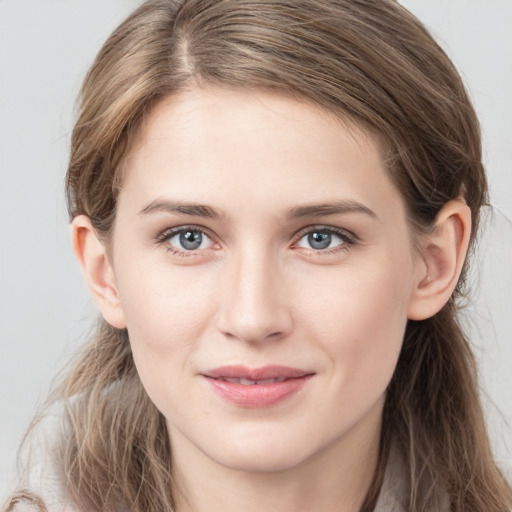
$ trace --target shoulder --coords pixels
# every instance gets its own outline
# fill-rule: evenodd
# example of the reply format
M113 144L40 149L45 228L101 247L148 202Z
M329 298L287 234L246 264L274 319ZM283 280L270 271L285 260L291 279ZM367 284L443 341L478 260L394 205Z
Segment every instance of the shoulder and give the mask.
M411 509L409 501L411 494L411 480L405 457L398 449L396 445L393 445L390 452L382 486L374 512L407 512ZM443 490L437 489L432 498L432 503L429 509L433 512L448 512L450 509L448 495ZM420 487L427 488L432 487L432 481L420 481Z
M502 472L505 478L509 483L511 486L512 484L512 459L507 459L509 460L499 460L498 462L498 466Z
M78 512L69 502L66 496L66 480L60 469L60 441L67 432L65 420L64 407L59 404L50 408L44 415L36 419L27 436L20 451L19 464L18 490L8 510L14 512Z
M407 498L409 486L408 475L407 475L405 462L403 456L393 447L390 453L382 485L377 503L375 508L375 512L387 512L391 510L394 512L407 512Z

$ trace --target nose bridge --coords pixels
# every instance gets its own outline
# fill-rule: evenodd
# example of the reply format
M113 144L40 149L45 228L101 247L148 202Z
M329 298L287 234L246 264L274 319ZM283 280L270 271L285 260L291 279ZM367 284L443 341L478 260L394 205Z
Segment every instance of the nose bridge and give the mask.
M276 255L256 244L246 244L234 253L230 263L225 281L225 288L222 292L222 303L219 324L219 328L224 334L246 342L257 342L271 338L275 339L286 335L291 328L291 319L283 282L284 278L283 271Z

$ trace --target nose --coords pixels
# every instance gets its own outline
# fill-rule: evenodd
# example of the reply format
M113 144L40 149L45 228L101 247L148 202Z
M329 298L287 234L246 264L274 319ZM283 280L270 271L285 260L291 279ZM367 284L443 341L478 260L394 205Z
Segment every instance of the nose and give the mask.
M248 250L243 254L233 257L226 271L220 292L221 302L217 323L218 330L228 337L250 344L285 338L291 331L293 325L290 299L287 295L283 270L275 260L269 255L265 257L255 251Z

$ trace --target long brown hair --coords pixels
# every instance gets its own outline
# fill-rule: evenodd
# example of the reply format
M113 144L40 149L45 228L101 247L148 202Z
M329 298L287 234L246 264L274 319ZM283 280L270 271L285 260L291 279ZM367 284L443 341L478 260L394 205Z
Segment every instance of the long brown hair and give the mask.
M148 0L109 37L83 83L79 118L74 129L66 186L70 216L88 215L99 234L107 240L115 218L117 193L122 183L123 159L145 116L158 101L185 88L214 86L243 89L269 89L308 100L377 134L386 147L388 170L406 202L411 226L419 233L428 231L444 203L462 195L472 211L473 239L478 228L481 207L487 203L487 185L482 162L479 124L462 82L452 63L419 21L394 0ZM512 507L512 492L493 461L479 398L476 367L471 350L457 319L458 304L465 290L466 263L456 290L446 306L433 318L408 323L399 362L387 392L377 472L362 509L370 512L375 504L392 442L405 456L410 482L409 511L426 511L435 506L438 488L447 493L451 511L501 512ZM101 319L96 335L82 352L50 400L65 403L69 432L62 440L60 459L69 497L82 509L108 512L127 510L150 512L172 509L171 453L164 418L150 401L137 377L126 331L114 329Z

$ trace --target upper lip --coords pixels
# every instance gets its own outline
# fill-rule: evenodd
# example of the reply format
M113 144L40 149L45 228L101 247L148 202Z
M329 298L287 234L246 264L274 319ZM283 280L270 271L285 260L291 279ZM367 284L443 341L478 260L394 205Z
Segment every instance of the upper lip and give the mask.
M273 379L285 379L298 378L313 374L314 372L295 368L277 365L273 365L257 368L251 368L241 365L231 365L216 368L209 370L203 373L204 376L216 379L230 378L237 379L245 379L255 381L259 381Z

